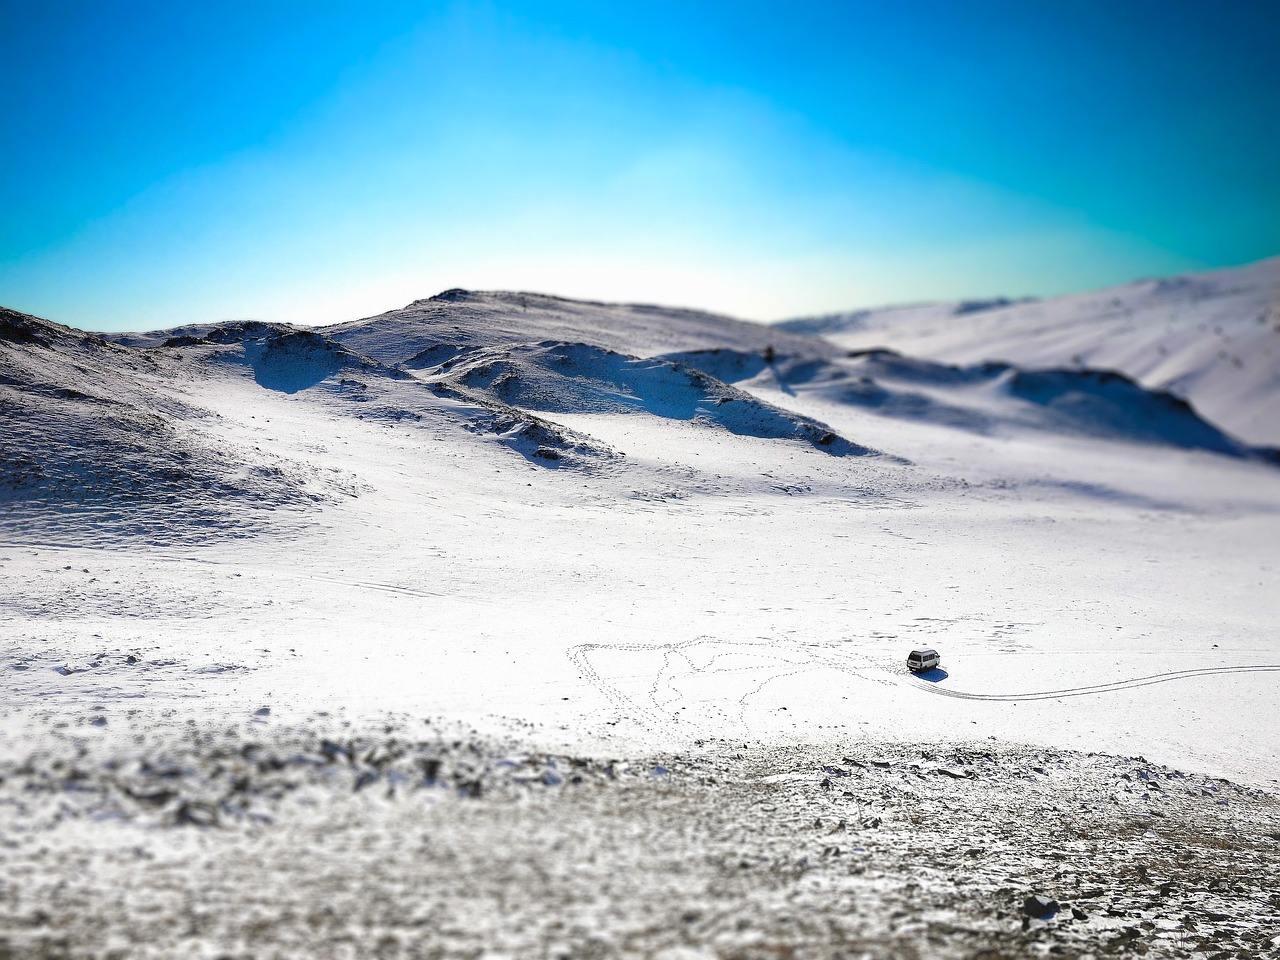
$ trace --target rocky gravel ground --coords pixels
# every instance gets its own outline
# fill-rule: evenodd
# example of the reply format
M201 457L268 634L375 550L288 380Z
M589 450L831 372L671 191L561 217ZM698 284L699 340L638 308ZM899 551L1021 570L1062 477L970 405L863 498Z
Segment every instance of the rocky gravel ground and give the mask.
M1270 794L1128 758L1040 750L992 742L944 749L865 743L786 747L702 741L683 754L635 761L550 755L513 743L401 721L354 735L350 728L278 729L264 717L245 725L126 732L69 728L0 761L0 960L12 958L655 958L659 960L1069 956L1280 957L1280 806Z

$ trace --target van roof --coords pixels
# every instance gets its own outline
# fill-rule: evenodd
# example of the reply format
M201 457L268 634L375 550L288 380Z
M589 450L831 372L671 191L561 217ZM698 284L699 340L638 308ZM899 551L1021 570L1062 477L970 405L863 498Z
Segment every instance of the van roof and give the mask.
M922 649L918 649L912 650L910 655L914 657L938 656L937 651L931 648L926 648Z

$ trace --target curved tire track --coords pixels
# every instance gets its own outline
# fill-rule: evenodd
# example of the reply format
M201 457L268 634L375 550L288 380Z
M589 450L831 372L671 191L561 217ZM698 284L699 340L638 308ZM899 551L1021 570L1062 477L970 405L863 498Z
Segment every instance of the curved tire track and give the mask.
M1089 686L1016 694L982 694L942 688L922 680L917 680L916 685L919 689L940 696L971 700L1005 702L1029 701L1093 695L1131 689L1181 679L1208 676L1263 672L1280 672L1280 665L1267 664L1263 665L1211 667L1177 671Z

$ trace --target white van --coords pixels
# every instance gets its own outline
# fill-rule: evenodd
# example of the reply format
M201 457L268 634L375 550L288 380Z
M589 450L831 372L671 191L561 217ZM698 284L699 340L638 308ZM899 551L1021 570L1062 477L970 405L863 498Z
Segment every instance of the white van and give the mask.
M907 659L907 666L912 673L920 673L930 671L940 666L940 656L936 650L926 648L911 651Z

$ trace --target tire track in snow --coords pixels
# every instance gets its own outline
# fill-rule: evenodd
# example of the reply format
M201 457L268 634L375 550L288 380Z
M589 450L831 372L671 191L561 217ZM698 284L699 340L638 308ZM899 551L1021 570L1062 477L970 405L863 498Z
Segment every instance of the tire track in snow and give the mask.
M664 714L664 719L658 720L647 707L638 703L602 675L591 662L590 654L597 650L654 653L661 652L665 658L686 646L703 641L687 641L679 643L653 645L638 643L587 643L574 645L566 649L566 656L580 673L581 678L596 688L618 714L638 724L651 733L670 735L673 730L678 730L686 721L668 714L654 703L658 713ZM659 670L650 689L651 697L661 675Z
M1183 670L1081 687L1016 694L981 694L943 688L924 680L915 680L916 688L935 695L962 699L995 702L1018 702L1094 695L1132 689L1174 680L1208 676L1263 672L1280 672L1280 665L1265 664L1263 665L1227 666Z
M654 653L663 651L665 659L690 647L731 642L703 637L677 643L653 645L637 643L610 644L592 643L574 645L566 650L567 657L580 672L581 677L600 692L613 707L648 729L694 727L691 722L675 716L656 698L665 669L657 672L649 692L650 706L641 704L609 682L590 664L589 653L599 650ZM913 685L916 689L938 696L985 702L1023 702L1095 695L1132 689L1180 679L1262 672L1280 672L1280 664L1260 664L1189 669L1080 687L1007 694L986 694L948 689L917 678ZM252 570L260 575L301 582L316 581L357 589L371 590L426 599L446 599L449 594L378 582L282 571L277 568L246 564L212 558L155 553L149 559L170 563L187 563ZM831 668L864 680L873 679L864 672L868 667L855 667L831 658L811 655L813 663L766 678L756 689L738 699L739 715L746 707L745 701L775 680L817 668ZM103 547L52 542L32 542L24 544L0 542L0 549L47 549L71 552L127 552ZM655 712L662 715L663 720L646 719L642 714ZM718 672L691 665L691 673ZM493 604L477 598L467 601L488 607ZM797 666L792 662L783 661L786 666Z
M772 670L763 679L753 680L750 688L739 697L727 692L719 706L701 700L702 709L716 714L729 724L745 730L748 726L745 716L749 700L774 681L816 670L831 669L861 680L885 683L867 674L882 669L869 664L853 664L844 659L821 656L812 646L787 643L772 645L741 641L730 641L704 636L693 639L662 644L626 643L585 643L568 647L566 654L584 680L596 688L619 714L651 732L671 734L681 731L705 734L708 718L693 720L679 716L673 709L682 699L671 671L673 658L682 659L687 669L682 676L689 677L743 675ZM632 679L652 675L652 680L645 694L630 695L604 676L591 661L591 655L597 651L660 655L664 664L656 672L633 675ZM745 654L775 663L727 667L715 665L720 656L713 656L704 664L697 664L687 656L686 651L702 646L725 647L727 654ZM666 701L659 698L664 688L674 696Z
M673 715L670 703L659 702L658 689L673 655L680 656L689 647L725 642L707 638L660 645L591 643L572 646L566 652L584 680L597 688L613 707L650 730L662 727L672 730L692 727L692 721ZM1096 695L1134 689L1175 680L1254 673L1280 673L1280 664L1254 664L1187 669L1079 687L1006 694L987 694L948 689L919 679L915 680L915 689L940 696L976 701L999 702L1020 702ZM731 722L743 726L747 701L776 680L818 669L832 669L858 679L886 683L898 682L901 672L870 664L854 664L835 658L821 656L806 650L813 659L803 665L780 657L776 666L777 672L761 679L748 691L736 700L736 718L723 708L716 711ZM665 666L655 675L647 697L629 695L605 678L591 662L591 654L598 651L662 654ZM689 664L691 674L738 672L761 668L735 668L727 671ZM882 672L891 675L878 681L874 675Z

